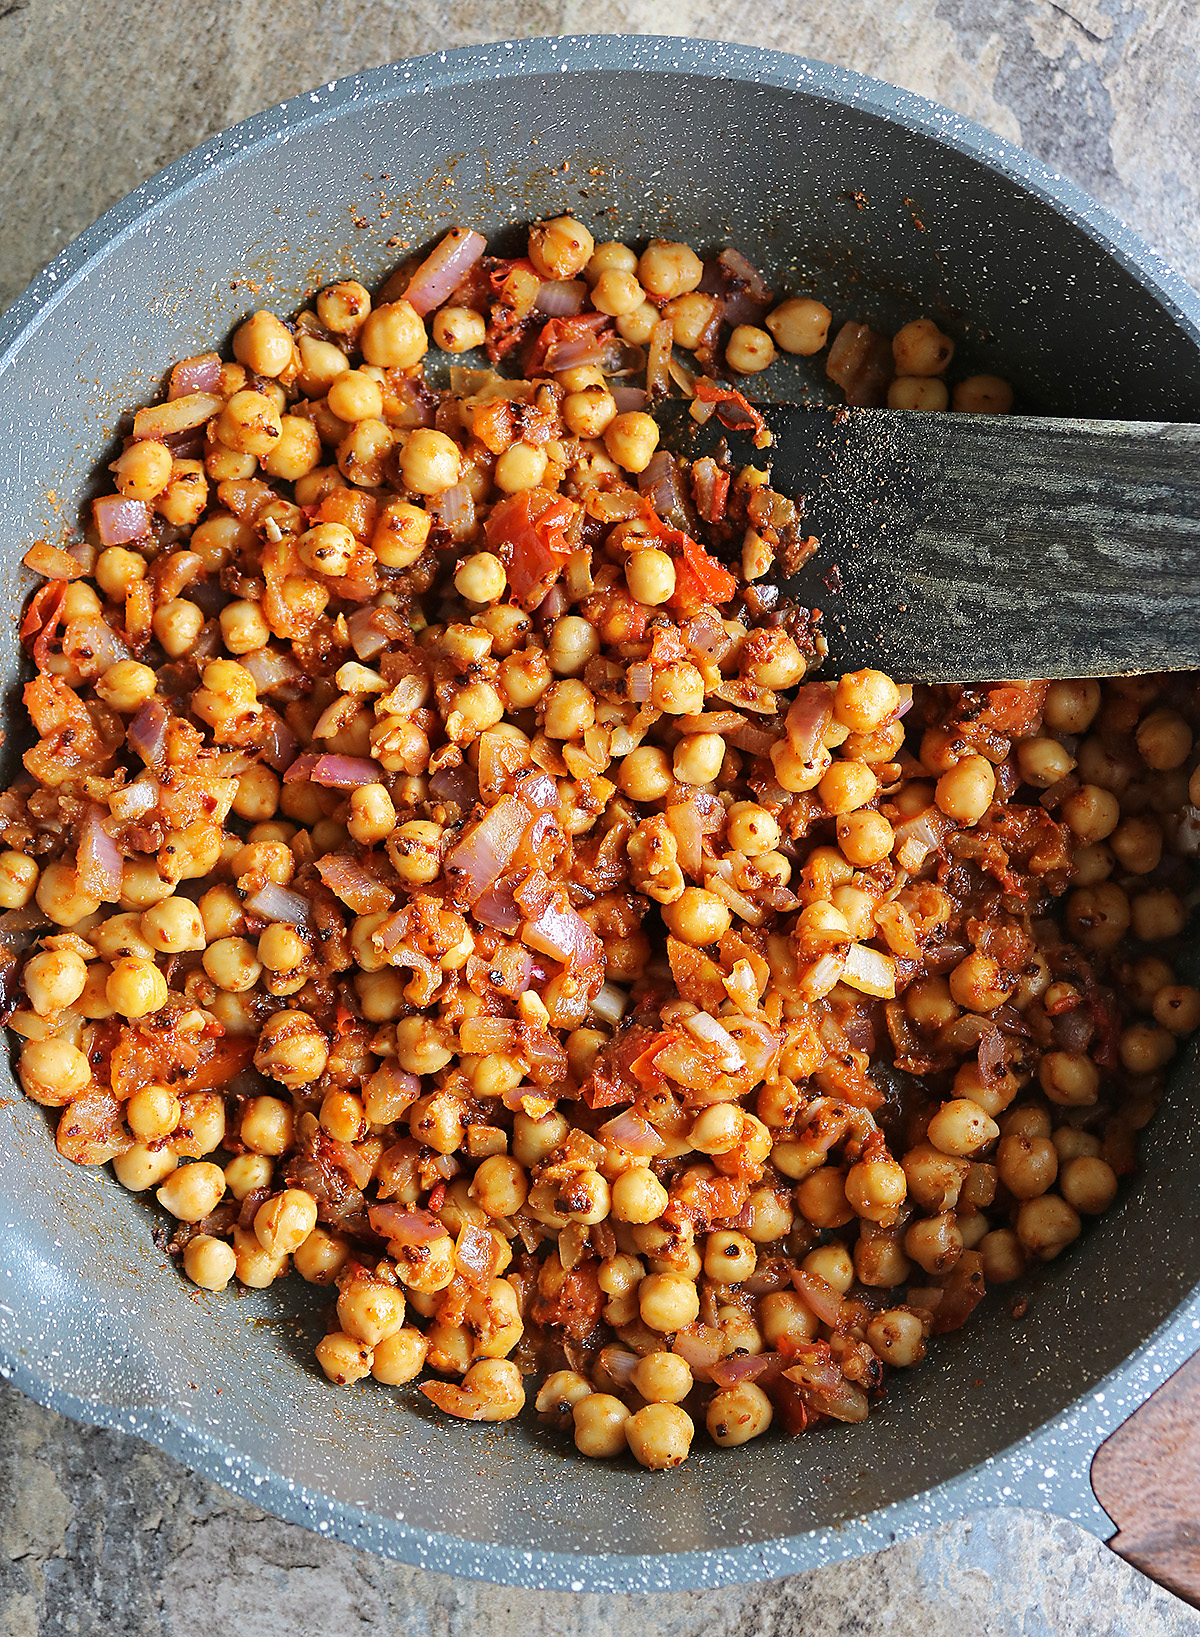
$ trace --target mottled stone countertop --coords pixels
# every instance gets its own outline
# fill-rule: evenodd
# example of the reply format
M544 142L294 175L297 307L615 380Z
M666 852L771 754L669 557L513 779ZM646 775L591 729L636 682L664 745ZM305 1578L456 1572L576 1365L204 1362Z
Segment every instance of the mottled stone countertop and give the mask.
M779 0L496 0L444 6L389 0L163 0L139 9L115 0L0 0L0 45L8 93L0 106L0 307L99 213L156 170L219 129L314 84L389 60L488 38L601 31L692 34L788 49L882 77L949 105L1025 146L1123 215L1194 284L1200 287L1200 7L1195 0ZM535 1593L461 1582L375 1559L266 1516L133 1438L81 1428L34 1405L0 1383L0 1637L61 1633L115 1637L307 1637L311 1634L429 1637L821 1637L960 1637L1200 1637L1200 1616L1158 1590L1073 1526L1013 1511L965 1521L877 1555L763 1586L639 1598Z

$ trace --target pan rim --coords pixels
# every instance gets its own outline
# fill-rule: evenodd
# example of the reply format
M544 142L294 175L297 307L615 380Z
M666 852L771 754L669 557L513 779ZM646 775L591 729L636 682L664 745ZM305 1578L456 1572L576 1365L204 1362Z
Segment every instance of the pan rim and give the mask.
M352 1545L435 1571L533 1588L611 1592L679 1590L765 1580L889 1545L930 1527L987 1507L1024 1505L1070 1517L1101 1534L1112 1531L1087 1482L1094 1448L1193 1350L1200 1325L1200 1296L1194 1291L1107 1377L1001 1453L943 1483L836 1526L715 1551L629 1555L533 1551L428 1531L307 1490L231 1448L176 1409L123 1409L79 1397L56 1385L24 1356L19 1342L0 1344L0 1373L39 1403L86 1423L140 1435L210 1479L281 1517ZM26 343L64 300L120 244L147 227L202 179L311 126L334 120L347 104L388 105L410 95L548 73L686 75L764 84L858 110L948 147L1008 179L1065 219L1147 290L1200 352L1200 296L1115 214L1048 166L980 125L913 93L840 67L764 48L670 36L586 35L489 43L440 52L342 77L269 108L212 137L143 183L89 226L41 272L0 318L0 377L12 367Z

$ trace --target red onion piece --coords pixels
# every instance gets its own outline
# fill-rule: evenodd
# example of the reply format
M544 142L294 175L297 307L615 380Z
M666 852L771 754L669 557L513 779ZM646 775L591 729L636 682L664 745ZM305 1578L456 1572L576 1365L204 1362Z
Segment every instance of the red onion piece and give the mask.
M649 398L654 400L667 396L670 387L669 366L672 355L673 331L670 319L661 318L657 321L652 330L647 353L646 388Z
M627 673L627 697L632 703L645 704L651 699L653 680L653 669L648 661L640 661L631 666Z
M438 243L412 275L403 297L422 318L444 303L483 254L486 248L486 240L473 230L453 227Z
M676 1333L671 1350L686 1361L697 1380L707 1380L711 1369L721 1358L725 1338L721 1331L713 1327L698 1323L694 1323Z
M113 818L120 823L131 823L152 810L157 804L160 788L156 780L138 778L132 784L113 790L108 797L108 805Z
M475 919L481 924L509 936L519 931L522 917L514 898L511 886L501 879L490 887L477 899L472 910Z
M499 1264L500 1250L496 1239L489 1230L465 1219L459 1231L454 1251L454 1263L466 1281L479 1289L486 1290L495 1276Z
M1055 1017L1053 1024L1054 1043L1058 1050L1075 1053L1084 1052L1090 1043L1095 1029L1094 1018L1085 1007L1076 1007ZM980 1058L982 1073L982 1047L981 1043Z
M630 385L617 384L609 388L619 413L644 410L648 402L648 394L644 389Z
M106 903L117 903L121 896L123 864L122 856L115 842L103 827L104 810L98 803L90 803L81 828L77 857L77 872L80 891L87 897Z
M844 390L847 404L860 407L883 407L887 401L887 389L894 375L894 359L890 341L865 325L849 322L842 326L830 347L826 367L826 375Z
M433 520L447 530L456 543L464 541L475 532L475 512L473 496L465 484L459 484L426 501L426 509Z
M801 687L787 713L786 726L788 741L797 756L808 763L817 759L824 736L831 726L833 698L831 686L824 683L809 683Z
M382 776L379 764L372 759L336 754L307 752L296 758L284 773L284 783L306 780L326 788L355 789L367 784L379 783Z
M783 1372L783 1377L799 1386L805 1401L810 1407L839 1420L850 1422L858 1422L866 1419L869 1407L867 1396L863 1390L846 1379L834 1361L829 1357L826 1344L811 1344L799 1353L793 1366Z
M99 675L118 662L132 657L130 649L103 617L97 615L73 620L65 627L62 642L62 652L88 674Z
M981 1077L985 1085L994 1086L1004 1077L1004 1041L999 1029L993 1026L984 1032L980 1039L978 1051L978 1065Z
M603 946L598 938L570 905L561 900L548 905L536 920L524 923L521 934L522 941L534 950L573 968L592 968L599 973L603 964Z
M633 1374L640 1362L640 1355L619 1346L610 1344L601 1350L598 1362L602 1364L619 1389L627 1388L631 1382Z
M479 799L478 781L475 772L466 762L453 766L442 767L429 778L429 792L440 802L456 805L465 812Z
M434 426L438 401L432 391L424 381L392 378L391 388L392 394L403 406L398 412L389 415L390 424L401 429Z
M699 878L702 867L703 831L699 811L691 803L685 802L669 806L666 811L666 821L677 843L678 862L685 875Z
M274 711L268 708L263 712L264 734L262 745L264 758L272 769L281 774L295 762L299 748L299 740L284 720Z
M535 304L535 310L548 317L574 316L582 311L587 291L586 283L582 280L550 280L542 282Z
M792 1274L793 1284L805 1303L822 1323L836 1326L843 1308L843 1297L823 1279L801 1268L794 1269Z
M380 1236L400 1246L413 1246L430 1243L448 1234L440 1220L427 1211L386 1202L371 1204L368 1209L368 1218L372 1230Z
M576 336L554 341L547 349L544 367L546 373L551 374L588 365L597 365L603 362L605 355L605 340L594 335ZM595 316L607 322L602 315Z
M311 911L310 902L300 894L273 882L269 882L245 901L245 907L251 914L272 922L286 923L296 927L307 927Z
M171 371L168 394L170 400L198 392L215 393L218 387L221 371L221 359L215 351L178 361Z
M634 1155L647 1156L661 1153L666 1142L649 1122L633 1110L626 1110L598 1128L597 1135L606 1142Z
M347 619L347 626L354 651L359 660L365 662L374 658L386 648L388 639L385 633L379 629L375 619L376 611L373 607L357 608Z
M668 450L657 450L638 479L638 491L648 499L656 514L673 528L688 534L693 526L689 518L683 483L678 463Z
M126 732L126 741L129 747L147 766L159 769L164 764L169 714L165 706L159 701L152 699L142 706L130 722Z
M254 679L259 694L268 693L279 687L297 681L305 675L303 669L291 653L271 648L265 648L240 656L239 661ZM363 610L357 610L348 620L353 642L354 621Z
M534 815L555 812L561 802L557 782L550 774L541 771L524 775L516 781L516 793Z
M120 545L144 539L150 535L152 513L148 503L127 499L119 495L103 496L93 501L93 516L100 539L104 546Z
M766 304L773 300L773 292L763 277L739 250L728 246L719 254L718 263L727 275L727 289L743 289L755 302Z
M504 796L477 823L470 826L444 859L444 871L455 899L470 906L508 869L530 822L529 810L514 796Z
M395 900L395 893L392 889L348 856L329 853L316 862L316 868L324 884L344 903L360 915L379 912L390 908Z
M568 607L567 593L560 580L553 585L538 605L535 614L540 624L546 624L560 617Z
M757 1382L763 1379L771 1380L780 1373L783 1363L783 1355L772 1352L766 1352L756 1355L743 1354L720 1360L709 1367L708 1375L712 1383L721 1389L733 1388L745 1382Z
M463 1019L459 1029L459 1038L462 1051L469 1055L487 1055L508 1050L516 1042L518 1025L515 1019L501 1017L477 1016Z

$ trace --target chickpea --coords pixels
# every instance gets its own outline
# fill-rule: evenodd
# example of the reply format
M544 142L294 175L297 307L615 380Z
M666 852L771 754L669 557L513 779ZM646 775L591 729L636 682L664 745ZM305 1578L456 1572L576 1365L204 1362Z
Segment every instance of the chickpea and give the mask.
M1153 1015L1158 1024L1178 1036L1188 1035L1200 1028L1200 990L1188 986L1178 985L1168 982L1154 994Z
M619 241L608 241L596 246L584 270L584 277L594 285L605 272L617 271L631 274L636 272L638 261L636 253Z
M595 248L592 236L585 227L571 216L563 215L530 227L528 239L528 256L540 277L550 280L569 280L582 273L592 257Z
M1098 713L1101 701L1101 685L1091 678L1081 681L1052 681L1048 688L1043 709L1043 720L1046 728L1057 733L1081 734L1086 732Z
M654 239L638 259L638 280L650 296L663 301L669 300L697 288L703 275L703 263L690 247L682 243Z
M287 1151L293 1140L293 1111L290 1105L273 1096L264 1095L248 1099L243 1110L239 1134L246 1147L256 1154L278 1157Z
M385 369L409 369L419 361L427 351L428 339L422 320L408 302L403 299L374 308L365 321L359 335L359 344L366 363Z
M46 950L32 957L26 964L22 975L26 994L34 1011L43 1016L52 1014L72 1005L82 995L87 979L87 966L80 955L70 950Z
M768 368L777 358L775 344L769 332L754 325L742 324L734 328L726 344L725 358L728 367L740 374L756 374Z
M981 374L966 378L954 388L952 403L955 411L996 415L1011 412L1014 395L1011 385L995 375Z
M729 1230L709 1234L705 1246L703 1265L705 1274L714 1284L738 1284L751 1277L757 1264L757 1253L753 1242L745 1235L736 1231Z
M581 439L601 439L618 412L615 400L604 384L593 384L578 391L569 393L562 402L561 413L566 429Z
M245 938L228 938L219 940L209 945L203 956L204 970L218 987L237 994L253 988L261 975L262 968L253 945Z
M400 1329L385 1337L374 1346L371 1371L375 1379L387 1385L404 1385L418 1377L426 1362L428 1346L425 1336L413 1327Z
M995 791L995 774L992 765L981 755L968 755L958 762L938 779L935 791L936 806L947 816L965 824L977 823L991 805Z
M923 1322L917 1313L905 1308L896 1308L877 1314L869 1323L867 1329L867 1342L884 1362L896 1368L906 1368L919 1364L924 1358L926 1347Z
M821 1279L840 1294L845 1294L854 1282L855 1272L853 1261L845 1246L835 1243L819 1247L809 1253L802 1262L803 1270Z
M627 797L640 803L647 803L663 799L673 788L672 768L665 752L658 746L644 745L636 748L622 760L617 777L618 786Z
M470 1190L470 1197L491 1218L510 1218L522 1208L528 1196L529 1188L528 1178L520 1163L507 1155L497 1154L484 1159L477 1169Z
M1110 882L1101 881L1094 885L1076 890L1069 895L1066 907L1066 924L1069 931L1086 950L1112 949L1121 939L1131 925L1131 908L1128 898L1121 888Z
M1056 1194L1047 1193L1021 1204L1017 1215L1016 1232L1023 1249L1042 1260L1051 1260L1079 1235L1081 1228L1080 1217L1073 1207Z
M725 740L718 734L706 733L687 736L680 741L676 748L673 763L673 773L676 780L689 785L705 785L715 780L720 773L726 753Z
M92 1080L91 1066L86 1055L64 1039L52 1037L43 1040L27 1039L22 1046L18 1066L18 1073L23 1090L32 1099L46 1106L64 1106L88 1087Z
M950 973L949 982L951 996L958 1005L975 1012L984 1014L992 1012L1005 1003L1013 990L994 958L976 950L963 959Z
M825 1164L800 1181L795 1193L796 1202L803 1216L818 1229L830 1229L845 1225L854 1217L854 1211L846 1197L844 1179L841 1172L833 1165Z
M228 1193L240 1202L249 1194L257 1189L269 1187L274 1169L270 1158L256 1153L247 1153L234 1157L224 1168Z
M1081 841L1088 844L1106 839L1117 827L1120 817L1120 804L1111 792L1093 784L1083 784L1062 805L1062 818Z
M1157 820L1150 815L1141 814L1124 817L1110 836L1110 848L1124 871L1134 874L1148 875L1159 865L1163 848L1163 831Z
M774 816L754 802L737 802L728 809L726 838L731 848L749 857L757 857L777 849L782 838L780 827Z
M396 827L396 811L386 787L381 784L369 784L353 790L350 797L350 812L346 825L352 838L367 847L388 838Z
M1138 1021L1122 1031L1119 1044L1119 1054L1122 1065L1131 1074L1151 1074L1166 1066L1176 1051L1176 1041L1171 1033L1155 1024Z
M1043 1194L1053 1185L1058 1173L1058 1154L1055 1145L1045 1137L1013 1134L1002 1137L995 1154L999 1179L1015 1198L1022 1200L1035 1198Z
M615 1220L632 1223L649 1223L657 1220L669 1204L667 1191L647 1167L634 1166L620 1174L612 1185L612 1215Z
M1026 1252L1018 1236L1011 1228L990 1231L980 1242L979 1249L985 1278L989 1284L1011 1282L1022 1275L1026 1266Z
M455 588L466 600L480 604L497 603L504 594L506 587L506 572L499 558L488 552L479 552L465 559L459 567L454 578Z
M903 326L893 337L892 346L897 374L901 376L933 377L942 374L951 361L954 351L954 341L941 332L931 319L919 318Z
M1101 1214L1109 1208L1116 1196L1118 1182L1116 1171L1100 1156L1080 1155L1069 1160L1063 1167L1059 1181L1060 1190L1067 1204L1076 1211L1088 1214Z
M629 1410L620 1399L608 1394L592 1392L578 1399L572 1406L571 1413L574 1426L574 1442L581 1453L592 1458L603 1459L612 1458L626 1450L626 1429L631 1418Z
M157 1011L166 1004L168 992L166 978L151 961L128 956L116 961L106 983L106 998L115 1010L126 1018L135 1019Z
M484 343L486 335L486 323L483 315L467 307L449 306L441 309L434 314L432 322L433 340L440 350L453 354L459 354L481 347Z
M891 1159L858 1161L850 1167L845 1180L846 1198L856 1214L869 1220L882 1222L894 1219L894 1211L903 1203L907 1193L907 1181L902 1165Z
M783 302L767 315L765 322L776 343L783 351L802 356L812 356L825 346L832 317L830 310L820 302L810 298L791 298Z
M962 1236L952 1211L921 1219L909 1226L904 1238L904 1252L927 1273L936 1276L946 1272L958 1262L963 1250Z
M867 809L839 815L836 828L839 848L850 863L864 867L880 863L890 855L895 839L891 824L883 815L873 810Z
M551 633L547 654L550 665L556 676L581 676L589 661L599 654L600 642L594 626L588 621L576 615L564 615L555 621Z
M191 1223L199 1222L213 1211L225 1193L225 1178L220 1166L208 1161L200 1160L174 1170L157 1190L156 1199L178 1219Z
M172 458L170 450L162 443L150 438L129 444L115 463L114 468L117 491L127 498L148 503L154 501L168 486L172 473Z
M169 1136L179 1124L182 1114L181 1102L169 1088L161 1085L150 1085L134 1093L125 1106L126 1120L135 1137L147 1143Z
M38 906L56 925L69 927L88 916L96 913L100 906L99 901L87 897L80 891L75 867L63 860L45 866L38 881L34 895Z
M624 571L626 583L630 593L638 602L651 606L662 606L676 593L676 572L674 562L666 552L654 547L648 547L632 552L627 559Z
M137 552L121 547L109 547L100 553L94 572L97 583L110 601L123 601L146 575L146 560Z
M268 311L257 311L235 331L232 344L235 358L254 374L269 378L275 378L282 374L292 362L294 349L292 335L276 315Z
M10 849L0 852L0 909L10 909L23 908L33 900L39 877L39 870L35 861L16 851Z
M298 1011L278 1011L268 1019L261 1032L254 1062L260 1072L278 1080L290 1089L295 1090L318 1079L328 1061L328 1043L324 1034L309 1014Z
M574 678L565 678L551 684L545 695L543 730L548 738L563 741L579 739L595 722L595 703L591 693L584 683Z
M1095 1064L1085 1054L1056 1051L1046 1054L1038 1064L1039 1081L1044 1092L1051 1102L1065 1106L1087 1106L1096 1103L1099 1086L1099 1072Z
M664 1470L679 1465L688 1458L695 1427L686 1412L675 1403L652 1402L644 1406L625 1423L624 1430L629 1449L640 1464L652 1470Z
M372 1347L398 1332L403 1326L405 1314L405 1298L401 1289L382 1281L369 1278L355 1278L342 1290L337 1303L337 1316L344 1332Z
M1133 935L1142 942L1162 941L1176 937L1183 931L1186 921L1186 913L1182 903L1176 894L1167 888L1153 888L1140 893L1130 903L1130 921Z
M638 1307L643 1322L651 1328L664 1334L673 1333L694 1322L699 1314L699 1295L693 1282L675 1273L648 1274L637 1288Z
M461 453L456 443L443 432L428 428L415 428L408 436L400 455L400 471L405 487L416 494L437 495L457 484L462 474Z
M1158 709L1145 717L1136 730L1136 744L1143 761L1153 769L1163 771L1180 767L1192 751L1193 735L1185 720L1175 712L1168 709Z
M925 1210L939 1212L953 1209L971 1167L963 1157L946 1155L930 1142L916 1145L905 1154L901 1162L907 1180L909 1193L915 1202ZM950 1140L954 1140L955 1131L952 1125ZM1047 1117L1046 1124L1048 1135L1049 1121Z
M201 1234L191 1239L185 1248L183 1256L184 1271L193 1283L205 1289L219 1291L227 1286L235 1271L236 1259L234 1250L228 1243L207 1234Z
M942 412L948 408L949 394L945 383L938 378L907 375L896 377L888 387L887 401L889 409L928 412Z
M546 450L540 446L517 442L510 446L498 459L494 471L494 480L497 487L508 493L516 493L537 487L545 477L548 461Z
M113 1169L118 1181L129 1191L143 1192L159 1184L177 1168L179 1161L172 1148L166 1145L152 1147L142 1143L136 1143L113 1159Z
M604 445L610 457L623 469L632 474L638 474L647 467L659 443L659 428L652 416L640 411L628 411L616 415L608 424L603 434Z
M878 795L878 780L873 771L862 762L847 760L834 761L816 786L827 811L837 815L845 814L864 807Z
M598 311L614 317L629 315L645 303L645 292L633 273L611 268L601 273L592 287L591 296L592 305Z
M216 421L216 437L221 444L235 453L259 457L270 454L281 437L282 427L280 412L265 393L253 390L244 390L236 393L227 401Z
M732 920L731 910L716 894L704 888L688 886L674 903L662 906L662 914L669 931L682 941L697 947L703 947L718 941L730 927Z
M181 658L193 649L204 623L203 613L196 604L185 599L175 598L160 606L152 615L151 624L154 635L168 657L174 659Z
M328 1379L336 1384L343 1385L353 1383L371 1373L373 1361L373 1349L366 1344L337 1330L327 1335L316 1346L316 1357Z
M629 313L619 316L616 320L616 328L622 338L634 344L643 345L649 342L655 327L661 318L660 309L647 300Z
M796 1291L786 1290L767 1294L759 1303L759 1317L765 1342L771 1349L778 1349L784 1341L797 1345L816 1338L819 1322Z

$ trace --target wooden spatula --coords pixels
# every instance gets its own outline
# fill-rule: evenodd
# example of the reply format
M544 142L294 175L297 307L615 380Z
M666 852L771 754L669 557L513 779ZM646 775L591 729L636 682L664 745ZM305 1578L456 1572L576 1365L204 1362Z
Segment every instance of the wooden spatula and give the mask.
M762 407L775 447L761 452L713 419L700 429L681 403L656 408L667 446L688 457L711 452L727 437L734 460L770 465L772 488L805 499L805 526L820 542L818 551L786 588L798 601L821 609L832 672L873 665L904 681L959 681L1100 676L1200 667L1200 427L1191 425L773 405Z

